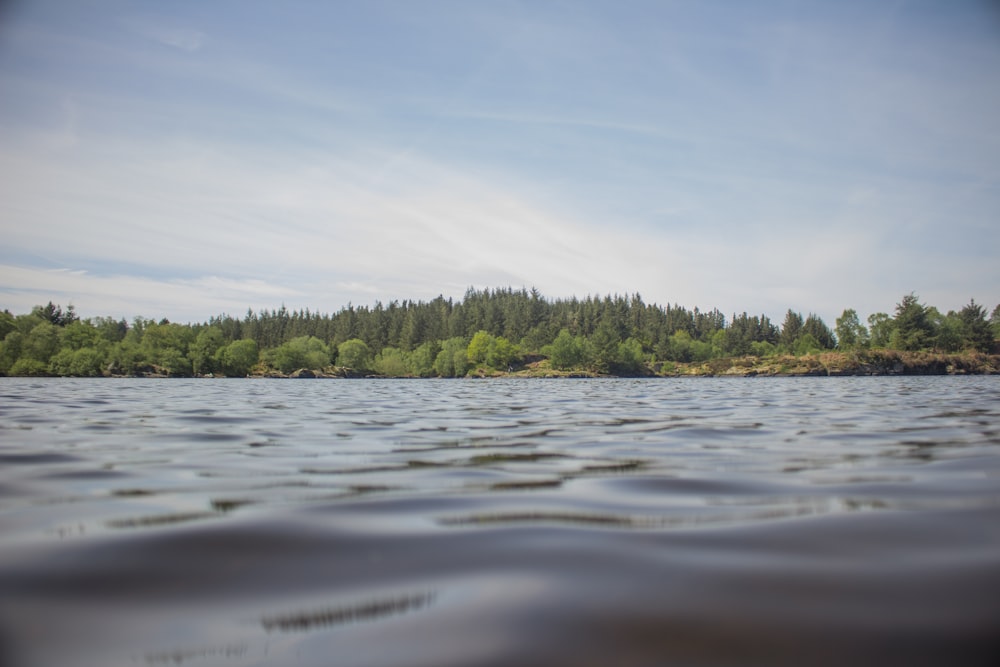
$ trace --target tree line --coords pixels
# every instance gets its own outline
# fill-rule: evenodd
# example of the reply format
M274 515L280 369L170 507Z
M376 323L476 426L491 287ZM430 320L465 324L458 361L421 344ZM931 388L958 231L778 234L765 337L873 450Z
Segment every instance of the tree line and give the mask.
M830 350L874 349L990 352L1000 334L1000 304L988 316L986 308L972 301L959 310L944 313L921 302L916 294L904 295L892 314L875 312L863 323L854 309L846 309L830 328L819 316L788 310L779 327L765 315L734 314L727 319L720 311L645 303L639 294L547 300L536 289L468 289L462 300L440 297L427 301L378 302L373 306L347 306L333 314L285 309L249 311L241 318L224 314L194 325L136 317L132 322L108 317L79 318L72 304L65 309L50 302L22 315L0 312L0 374L71 376L130 375L154 372L177 376L221 375L242 377L252 373L289 373L301 369L323 370L335 366L363 374L426 377L458 377L487 370L508 371L545 359L553 369L636 375L658 362L699 362L728 357L812 354Z

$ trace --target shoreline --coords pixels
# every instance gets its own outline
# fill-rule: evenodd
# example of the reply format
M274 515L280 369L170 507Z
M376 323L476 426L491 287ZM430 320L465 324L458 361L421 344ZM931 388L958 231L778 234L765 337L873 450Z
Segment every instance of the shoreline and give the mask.
M786 355L767 357L738 357L718 358L700 362L657 362L649 364L639 373L624 374L602 373L584 369L554 370L547 359L533 362L508 372L485 368L475 369L461 379L522 378L545 379L725 377L841 377L888 376L1000 375L1000 355L979 353L943 354L928 352L904 352L892 350L856 350L847 352L828 352L798 356ZM392 376L356 371L343 367L329 367L322 370L299 369L285 375L273 369L258 369L245 377L257 379L441 379L410 376ZM107 374L98 377L188 378L211 379L226 378L220 375L173 376L154 366L131 375Z

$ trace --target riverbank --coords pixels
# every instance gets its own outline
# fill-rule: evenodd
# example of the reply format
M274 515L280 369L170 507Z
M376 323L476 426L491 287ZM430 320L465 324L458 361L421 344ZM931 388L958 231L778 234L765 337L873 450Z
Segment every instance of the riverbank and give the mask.
M937 375L985 375L1000 374L1000 356L977 353L945 354L926 352L906 352L891 350L857 350L846 352L828 352L801 356L785 355L766 357L751 356L713 359L702 362L659 362L648 364L639 372L625 377L715 377L850 376ZM521 377L526 378L580 378L621 377L622 375L596 372L585 369L552 369L549 359L540 359L506 372L482 367L471 372L468 377L475 378ZM323 371L299 370L287 375L274 372L259 373L256 377L311 378L340 378L383 377L356 372L343 367L331 367Z
M1000 374L1000 355L977 353L946 354L929 352L907 352L891 350L856 350L844 352L833 351L799 356L790 355L729 357L697 362L650 362L634 374L603 373L588 369L553 369L548 358L536 359L505 372L483 367L472 370L466 378L491 378L510 377L556 379L615 377L719 377L846 376L962 375L987 375ZM354 379L394 377L332 365L323 369L299 369L286 374L259 363L247 377L283 379ZM130 377L161 378L178 377L157 366L144 366L129 374L106 372L104 377ZM221 377L208 374L194 377L210 379Z

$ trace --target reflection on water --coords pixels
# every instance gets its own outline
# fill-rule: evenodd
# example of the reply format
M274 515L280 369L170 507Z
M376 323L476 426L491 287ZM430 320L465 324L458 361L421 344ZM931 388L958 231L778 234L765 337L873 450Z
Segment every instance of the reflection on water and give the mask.
M354 607L330 608L317 611L295 613L261 618L261 625L268 632L300 632L364 621L372 620L391 615L400 614L422 608L430 603L434 596L429 594L424 594L385 600L368 602Z
M302 665L993 664L1000 647L1000 379L925 377L644 380L349 381L0 379L0 664L23 665Z

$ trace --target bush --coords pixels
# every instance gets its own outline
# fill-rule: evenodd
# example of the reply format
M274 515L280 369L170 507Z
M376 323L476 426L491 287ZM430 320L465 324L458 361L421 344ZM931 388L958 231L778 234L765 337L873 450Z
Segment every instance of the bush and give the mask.
M223 373L230 377L245 377L259 361L259 354L256 342L250 339L243 339L231 343L218 351L216 357Z
M338 347L338 360L340 365L356 371L366 371L371 369L372 359L371 352L366 343L359 339L351 339L341 343Z
M386 347L375 357L374 364L374 370L379 374L390 377L404 377L408 375L407 362L404 352L398 348L392 347Z
M463 337L454 337L443 342L440 350L434 359L433 370L439 377L460 377L466 375L468 369L467 344Z

